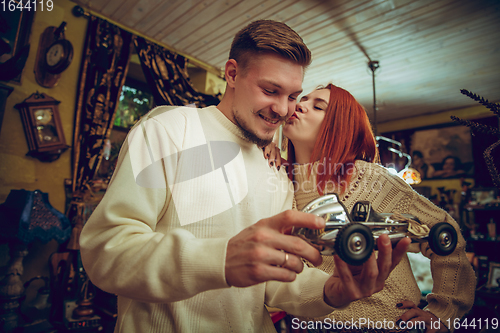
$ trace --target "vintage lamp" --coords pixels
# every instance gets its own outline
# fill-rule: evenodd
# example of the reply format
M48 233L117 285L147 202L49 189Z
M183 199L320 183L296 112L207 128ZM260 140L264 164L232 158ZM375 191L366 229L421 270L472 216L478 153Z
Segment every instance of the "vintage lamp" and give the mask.
M412 185L418 185L421 181L421 176L419 172L415 169L410 166L412 162L411 156L408 154L403 152L401 148L402 144L398 141L382 136L376 136L377 147L380 147L380 142L387 142L391 144L397 148L390 147L386 147L391 153L395 154L401 158L406 158L407 161L403 168L398 172L394 166L388 168L390 172L398 176L404 180L407 184Z
M6 267L5 276L0 282L0 331L10 332L17 327L19 322L19 307L25 293L23 283L21 279L23 272L23 258L28 254L27 245L38 239L45 243L53 239L61 243L67 240L71 233L71 224L66 216L52 207L48 199L48 194L38 190L33 191L21 190L11 190L5 202L0 205L0 242L9 244L10 250L10 260Z

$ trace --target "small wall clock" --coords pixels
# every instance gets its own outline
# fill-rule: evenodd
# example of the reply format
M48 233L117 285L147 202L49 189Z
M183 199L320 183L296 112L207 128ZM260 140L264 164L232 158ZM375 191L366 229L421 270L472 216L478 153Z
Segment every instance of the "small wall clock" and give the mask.
M73 48L71 43L65 39L55 41L52 45L48 47L45 53L45 62L44 64L48 72L52 74L58 74L63 72L70 64L72 60L73 54Z
M45 29L40 38L35 66L35 76L37 83L44 87L50 88L56 86L61 76L61 73L68 68L72 61L73 57L73 47L70 41L66 40L64 37L64 33L66 22L64 22L57 28L52 26Z
M37 92L33 94L21 103L14 106L20 110L23 125L29 148L27 155L37 158L42 161L47 162L53 161L59 158L62 153L70 147L66 143L59 114L58 105L60 102L49 96Z

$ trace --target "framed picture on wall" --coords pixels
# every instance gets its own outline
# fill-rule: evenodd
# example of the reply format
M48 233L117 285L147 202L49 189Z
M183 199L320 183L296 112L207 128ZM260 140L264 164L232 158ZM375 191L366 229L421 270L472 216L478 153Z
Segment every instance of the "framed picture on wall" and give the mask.
M470 128L463 126L449 126L451 127L437 128L415 131L411 138L411 142L410 153L413 159L413 164L419 162L418 157L422 156L423 162L427 164L428 168L425 174L426 178L459 178L465 176L473 176L473 161Z
M487 284L487 288L499 288L500 286L500 263L493 262L489 262L489 271Z
M4 63L13 57L19 54L19 53L23 47L29 44L29 39L35 12L34 10L21 10L16 7L16 9L12 11L0 11L0 63ZM21 73L11 80L20 84L22 74Z
M428 128L415 129L394 133L389 133L388 136L398 141L402 142L404 148L412 158L412 162L411 167L415 168L420 174L422 179L441 179L470 177L474 177L474 161L472 149L470 128L458 125L445 126L447 125Z

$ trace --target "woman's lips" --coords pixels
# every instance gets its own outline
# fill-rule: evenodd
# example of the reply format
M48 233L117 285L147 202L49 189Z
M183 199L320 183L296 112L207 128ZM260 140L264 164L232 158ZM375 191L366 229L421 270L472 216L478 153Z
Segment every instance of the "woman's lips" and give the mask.
M287 123L290 122L294 121L292 120L297 120L299 119L296 113L294 113L287 119Z

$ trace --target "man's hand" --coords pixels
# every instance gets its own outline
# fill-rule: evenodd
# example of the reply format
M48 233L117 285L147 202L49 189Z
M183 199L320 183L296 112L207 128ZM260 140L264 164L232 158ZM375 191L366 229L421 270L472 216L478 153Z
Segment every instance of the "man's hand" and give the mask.
M325 227L325 221L316 215L288 210L275 216L261 220L255 224L245 229L229 240L227 249L225 270L226 280L229 285L239 287L245 287L271 280L290 282L295 280L296 275L302 271L304 266L301 257L318 266L322 261L320 253L316 249L300 238L286 234L293 227L304 227L314 229L320 229Z
M401 321L405 322L404 327L408 326L407 322L410 321L414 323L413 327L415 326L415 322L420 321L418 322L425 321L426 333L435 333L437 332L442 333L449 332L448 328L433 314L429 311L425 311L419 308L411 301L404 301L396 305L399 309L410 309L402 315L401 315L398 321Z
M333 275L326 281L324 292L325 302L333 307L341 307L353 301L370 296L384 289L385 281L391 272L405 255L411 241L408 237L400 241L393 251L388 235L382 235L377 239L378 255L378 259L375 258L375 253L373 253L369 260L361 266L350 266L343 261L336 255L334 256L335 268Z

